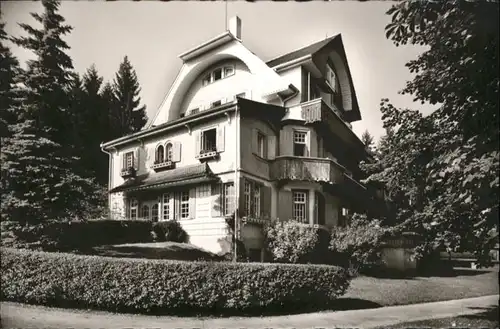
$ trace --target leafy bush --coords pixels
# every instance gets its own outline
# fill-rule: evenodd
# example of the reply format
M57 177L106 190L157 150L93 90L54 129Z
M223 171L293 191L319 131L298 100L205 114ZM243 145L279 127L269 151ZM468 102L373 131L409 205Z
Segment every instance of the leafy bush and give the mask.
M175 242L186 243L189 241L189 237L186 231L182 227L178 221L173 220L171 221L167 221L157 222L153 224L153 232L155 237L155 241L161 242L170 241Z
M277 262L286 263L323 263L328 262L328 252L329 234L325 230L293 221L273 221L266 229L267 248L270 253L273 260Z
M11 249L1 249L1 298L5 300L51 306L77 307L126 312L145 312L179 314L183 310L194 312L215 312L219 314L232 311L246 311L267 309L292 308L297 305L308 305L324 308L345 292L349 285L349 279L346 270L335 266L249 263L191 262L181 261L115 258Z
M380 221L376 220L368 220L366 215L358 214L353 214L349 226L344 228L338 227L332 233L329 248L332 253L333 262L337 265L350 268L352 270L366 271L382 264L381 259L382 239L388 231L380 226Z
M28 225L12 224L9 228L9 234L5 235L6 239L2 238L2 245L19 248L23 248L52 251L64 251L89 248L97 245L110 244L137 243L135 242L152 242L151 232L152 228L152 222L148 221L128 220L114 220L107 219L103 220L75 221L49 221L36 225Z

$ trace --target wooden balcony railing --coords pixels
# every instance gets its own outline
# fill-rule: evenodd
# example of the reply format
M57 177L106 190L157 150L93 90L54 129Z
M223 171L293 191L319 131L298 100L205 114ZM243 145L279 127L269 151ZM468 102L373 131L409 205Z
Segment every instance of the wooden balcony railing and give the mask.
M290 156L279 156L271 163L270 170L270 175L272 180L297 180L339 183L343 180L343 176L344 168L334 161L330 159L322 158L314 158Z

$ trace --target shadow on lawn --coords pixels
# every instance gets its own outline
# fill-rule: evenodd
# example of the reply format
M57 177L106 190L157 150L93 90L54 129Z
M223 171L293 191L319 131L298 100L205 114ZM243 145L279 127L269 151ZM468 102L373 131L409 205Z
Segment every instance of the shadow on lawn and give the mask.
M469 276L475 276L485 274L491 272L492 270L485 269L483 270L474 269L458 268L454 268L452 269L444 269L432 271L427 271L419 273L418 275L424 277L448 277Z
M462 317L472 320L482 320L499 321L499 307L497 304L496 306L484 307L470 307L470 309L481 309L485 311L477 314L465 315Z

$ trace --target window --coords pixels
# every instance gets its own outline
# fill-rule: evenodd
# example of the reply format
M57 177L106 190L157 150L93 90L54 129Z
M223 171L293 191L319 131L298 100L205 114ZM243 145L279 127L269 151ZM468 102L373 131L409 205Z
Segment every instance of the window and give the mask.
M228 66L224 67L224 77L226 77L230 76L234 74L234 67L232 66Z
M166 161L172 161L172 157L173 151L172 142L171 144L170 142L165 145Z
M226 78L235 74L235 69L233 65L228 65L230 66L220 67L215 69L202 78L202 85L205 86L219 80Z
M149 206L147 205L143 205L141 208L141 210L139 216L140 218L149 219Z
M223 209L224 215L232 215L235 209L235 195L234 184L232 183L227 183L223 185Z
M307 132L301 131L295 131L294 134L294 141L293 139L294 145L294 156L306 156L306 138Z
M324 157L323 150L321 143L321 138L317 133L316 137L317 149L317 157L322 158Z
M134 152L126 152L124 156L124 169L127 169L133 167L134 157Z
M260 203L261 197L261 189L260 185L256 184L254 184L253 202L252 207L252 215L257 218L260 218L261 207Z
M292 215L294 220L301 222L306 222L307 218L307 191L293 191L293 211Z
M156 150L155 157L155 163L162 163L164 160L164 149L163 145L159 145Z
M336 77L335 73L333 69L330 65L327 65L326 76L326 80L329 85L333 90L334 92L338 91L335 89L337 88Z
M262 185L258 183L245 179L244 188L244 199L245 197L244 213L248 216L256 218L261 218L261 201Z
M185 219L189 218L189 193L188 191L184 191L180 193L180 217L181 219Z
M201 135L201 149L203 153L211 151L216 151L216 134L217 136L216 128L214 128L202 132Z
M250 214L251 206L251 182L247 181L245 181L244 186L245 208L245 214L249 215Z
M199 113L200 108L199 110L199 108L195 108L191 110L190 111L191 116L193 114Z
M217 68L219 69L214 70L212 74L212 81L214 82L218 80L222 79L223 73L221 72L223 72L221 68Z
M211 107L213 108L221 105L222 104L221 100L217 100L219 101L215 101L211 103Z
M138 203L137 199L134 198L130 200L130 219L137 219L138 211Z
M159 207L158 203L157 203L153 205L151 209L151 219L153 222L157 222L158 221L159 213Z
M170 220L172 216L171 217L170 200L170 194L166 193L164 194L163 195L163 204L162 202L163 210L163 220Z
M266 156L266 138L262 133L258 132L257 135L257 151L259 156L263 158L267 157Z

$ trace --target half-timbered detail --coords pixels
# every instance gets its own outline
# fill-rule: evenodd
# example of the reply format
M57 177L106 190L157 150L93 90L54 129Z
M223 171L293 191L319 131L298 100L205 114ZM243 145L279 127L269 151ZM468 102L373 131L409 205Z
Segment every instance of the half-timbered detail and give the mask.
M240 236L249 254L257 259L264 245L262 226L274 220L292 220L326 229L345 224L349 211L364 210L373 198L362 183L359 162L368 158L364 146L352 129L351 123L361 119L359 108L341 36L334 36L266 62L244 46L241 36L241 20L236 17L230 25L232 29L180 55L183 64L177 77L149 126L138 132L101 144L102 149L110 154L110 211L120 217L158 221L178 220L189 235L191 243L215 252L226 251L220 241L227 233L226 218L234 216Z

